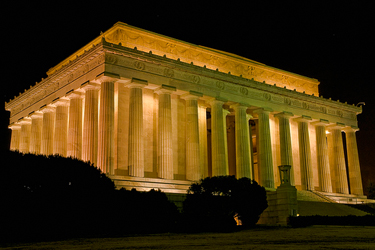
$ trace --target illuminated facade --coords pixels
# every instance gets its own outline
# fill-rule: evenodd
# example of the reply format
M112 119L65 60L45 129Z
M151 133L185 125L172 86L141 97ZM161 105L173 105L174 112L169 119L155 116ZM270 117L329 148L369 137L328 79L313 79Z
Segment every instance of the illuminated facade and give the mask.
M278 165L291 165L291 182L297 189L313 191L332 197L363 197L363 192L355 133L357 129L357 116L363 108L319 97L317 80L281 70L229 53L191 44L130 26L120 22L47 72L48 77L7 103L5 108L11 112L10 126L12 130L11 149L43 155L59 154L92 162L113 179L118 187L135 188L142 191L157 187L166 192L184 193L191 183L204 177L229 174L254 179L271 191L280 185ZM346 145L343 144L342 132L345 133ZM347 152L347 165L344 153L344 146Z

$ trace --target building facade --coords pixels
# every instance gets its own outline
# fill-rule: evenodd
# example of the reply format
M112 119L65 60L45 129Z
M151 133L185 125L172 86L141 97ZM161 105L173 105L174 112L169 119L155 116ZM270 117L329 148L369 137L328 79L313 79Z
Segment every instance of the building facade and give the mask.
M319 96L317 80L281 70L229 53L191 44L147 31L120 22L47 72L48 77L7 103L5 108L11 112L10 126L12 130L11 149L27 153L48 155L57 154L91 162L114 180L117 186L145 190L156 188L172 193L185 193L191 182L209 176L234 175L238 178L250 177L271 191L280 185L278 165L291 165L291 184L300 190L318 191L326 194L363 195L360 167L355 133L358 129L357 116L363 108Z

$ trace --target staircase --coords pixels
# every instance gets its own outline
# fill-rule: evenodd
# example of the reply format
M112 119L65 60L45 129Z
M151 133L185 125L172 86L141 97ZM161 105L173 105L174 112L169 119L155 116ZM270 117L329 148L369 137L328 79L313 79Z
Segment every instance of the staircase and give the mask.
M298 212L300 216L311 216L315 215L328 216L347 216L349 215L362 216L370 214L360 210L346 205L338 203L330 196L323 195L321 192L313 191L304 191L298 190L297 192L298 208Z

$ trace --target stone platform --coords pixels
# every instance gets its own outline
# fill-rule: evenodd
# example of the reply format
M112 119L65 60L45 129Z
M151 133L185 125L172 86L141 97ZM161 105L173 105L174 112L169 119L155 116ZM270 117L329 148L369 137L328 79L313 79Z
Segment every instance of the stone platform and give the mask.
M109 177L113 180L115 184L118 189L123 188L130 190L134 188L138 191L148 191L152 189L158 190L159 188L163 192L167 193L182 194L186 194L189 188L192 183L191 181L178 180L174 180L155 178L148 178L128 176L110 175Z
M297 190L298 212L299 216L310 216L314 215L329 216L349 216L347 215L362 216L367 215L368 213L347 205L363 204L374 203L375 201L366 198L366 196L359 196L346 194L328 193L321 192L317 191L305 191Z

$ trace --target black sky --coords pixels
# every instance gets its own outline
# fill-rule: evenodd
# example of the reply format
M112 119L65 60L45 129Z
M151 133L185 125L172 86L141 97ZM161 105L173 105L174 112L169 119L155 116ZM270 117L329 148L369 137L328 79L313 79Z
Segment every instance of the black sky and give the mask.
M363 113L358 116L360 130L357 135L361 163L366 176L372 175L375 181L375 167L373 161L375 135L373 128L375 118L373 89L375 30L374 1L226 1L219 3L219 1L129 1L81 2L77 1L72 4L62 1L58 2L32 1L25 2L11 1L1 4L1 34L2 61L1 72L2 88L1 95L3 100L7 101L15 95L44 78L48 69L54 66L119 21L141 28L192 43L230 52L285 70L317 79L321 82L319 89L321 95L352 104L364 102Z

